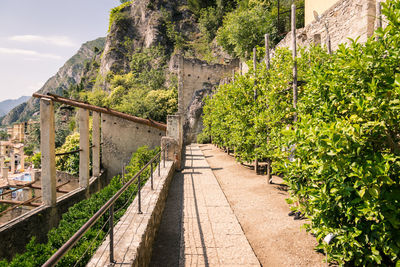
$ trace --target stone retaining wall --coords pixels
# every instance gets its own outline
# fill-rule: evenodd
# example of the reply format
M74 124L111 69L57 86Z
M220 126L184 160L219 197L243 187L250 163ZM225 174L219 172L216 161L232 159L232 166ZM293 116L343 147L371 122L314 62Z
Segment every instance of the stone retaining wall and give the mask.
M154 190L151 191L150 178L142 189L142 208L143 214L138 214L137 196L126 212L115 227L114 236L114 257L116 262L122 265L131 266L148 266L151 259L153 243L160 224L166 201L171 181L174 174L175 164L171 161L166 161L166 168L161 168L161 179L157 174L157 169L154 173ZM109 236L98 249L87 266L91 267L96 266L107 266L109 263Z
M325 28L323 22L327 23L331 39L332 49L336 50L340 44L350 42L349 38L354 39L359 38L359 42L366 42L367 38L371 36L374 32L376 20L376 0L340 0L329 9L322 14L319 14L321 18L321 22L313 21L305 27L297 30L297 46L309 46L313 44L317 44L326 45L326 41L327 37ZM278 47L292 47L292 34L288 33L286 37L276 46Z
M85 199L87 194L87 189L79 188L57 199L56 207L41 206L26 213L19 217L12 220L6 224L0 226L0 259L6 259L11 260L15 254L24 252L26 244L30 241L32 237L36 237L36 240L40 243L47 242L47 235L48 231L57 226L63 214L72 206L80 201ZM92 177L90 181L89 193L92 194L98 191L102 188L107 185L106 174L104 171L99 177Z

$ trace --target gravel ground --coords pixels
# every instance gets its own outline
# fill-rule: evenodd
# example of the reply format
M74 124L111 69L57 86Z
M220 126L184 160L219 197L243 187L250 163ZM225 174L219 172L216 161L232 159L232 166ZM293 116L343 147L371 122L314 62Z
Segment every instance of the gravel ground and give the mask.
M281 185L282 181L279 177L273 177L274 184L268 184L266 180L266 176L256 175L254 171L241 165L235 161L233 157L229 156L221 150L211 145L199 145L215 175L243 229L246 236L256 255L263 266L325 266L323 254L315 252L314 248L317 244L315 238L309 234L301 227L307 220L296 221L287 215L290 211L289 206L285 200L288 196L285 187Z

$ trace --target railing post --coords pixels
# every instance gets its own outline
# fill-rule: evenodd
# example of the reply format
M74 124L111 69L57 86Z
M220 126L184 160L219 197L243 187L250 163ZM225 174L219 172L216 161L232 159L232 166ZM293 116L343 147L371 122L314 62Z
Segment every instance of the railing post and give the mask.
M158 166L158 175L160 178L160 172L161 158L161 152L159 155L158 163L159 161Z
M80 143L80 147L81 151L79 153L79 183L80 187L85 188L89 188L89 181L90 173L89 175L90 154L89 149L90 151L89 128L89 111L85 109L79 109L79 123Z
M166 153L166 150L164 146L163 151L163 168L165 168Z
M115 263L114 256L114 231L113 233L114 227L114 204L112 204L109 209L110 218L109 222L110 234L110 263Z
M122 176L121 174L122 178L122 184L125 184L125 166L123 163L122 168Z
M40 118L41 140L40 149L41 147L41 163L42 169L41 173L42 185L42 198L45 205L51 206L55 206L57 197L56 196L56 178L55 155L55 129L54 106L51 100L44 98L40 99Z
M154 190L153 183L153 162L150 164L151 168L151 190Z
M93 118L92 139L93 146L92 151L92 156L93 176L97 178L100 174L100 149L101 143L100 122L100 114L101 113L93 111Z
M269 184L273 183L272 182L271 173L271 160L267 160L267 167L266 165L267 171L267 179Z
M141 205L141 175L138 175L138 214L142 214Z

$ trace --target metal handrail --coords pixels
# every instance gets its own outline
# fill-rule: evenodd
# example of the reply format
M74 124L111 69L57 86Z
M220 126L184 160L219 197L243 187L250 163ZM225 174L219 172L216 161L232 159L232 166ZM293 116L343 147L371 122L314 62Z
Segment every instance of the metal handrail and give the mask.
M159 158L158 171L160 176L161 154L166 151L164 147L159 153L155 156L132 178L112 197L80 228L77 232L42 265L42 267L48 267L55 266L57 263L80 239L100 218L108 209L110 212L110 216L113 216L114 204L119 197L127 190L130 185L138 179L140 183L140 175L151 165ZM114 243L110 242L110 262L114 263L113 250L113 244ZM140 184L138 189L139 207L138 205L139 212L137 213L141 214L140 199ZM111 218L110 222L110 226L113 227L113 222L113 218ZM113 234L112 228L109 236L112 238ZM165 161L165 152L163 156L164 163ZM152 175L151 173L151 179L153 179ZM168 144L166 147L168 148Z

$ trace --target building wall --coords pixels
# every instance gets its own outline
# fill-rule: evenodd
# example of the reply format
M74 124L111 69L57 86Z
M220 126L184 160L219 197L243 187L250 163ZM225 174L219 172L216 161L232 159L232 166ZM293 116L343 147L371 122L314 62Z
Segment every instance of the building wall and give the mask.
M313 11L315 11L320 15L322 14L334 5L339 0L305 0L305 25L307 25L313 21L314 19Z
M130 161L133 152L134 152L140 147L145 145L152 149L160 145L161 137L165 136L166 132L162 130L145 125L133 122L102 113L101 117L102 151L102 165L107 171L107 176L109 180L116 175L121 173L123 164L127 165Z
M234 60L225 65L221 64L215 64L211 65L204 61L196 59L188 59L181 57L179 59L179 70L178 75L179 79L178 98L178 112L184 115L184 144L196 142L197 134L202 131L203 126L201 118L203 103L204 105L203 99L206 95L210 94L213 89L220 84L223 79L228 77L232 77L234 70L239 68L239 60Z
M328 26L333 50L337 49L339 44L350 42L349 38L354 39L359 37L359 42L363 43L374 33L376 20L376 0L340 0L322 14L321 20L326 22ZM308 46L312 44L319 44L326 45L327 34L323 23L314 20L304 28L297 30L297 46ZM292 42L291 33L288 33L286 37L276 46L278 47L292 47Z

